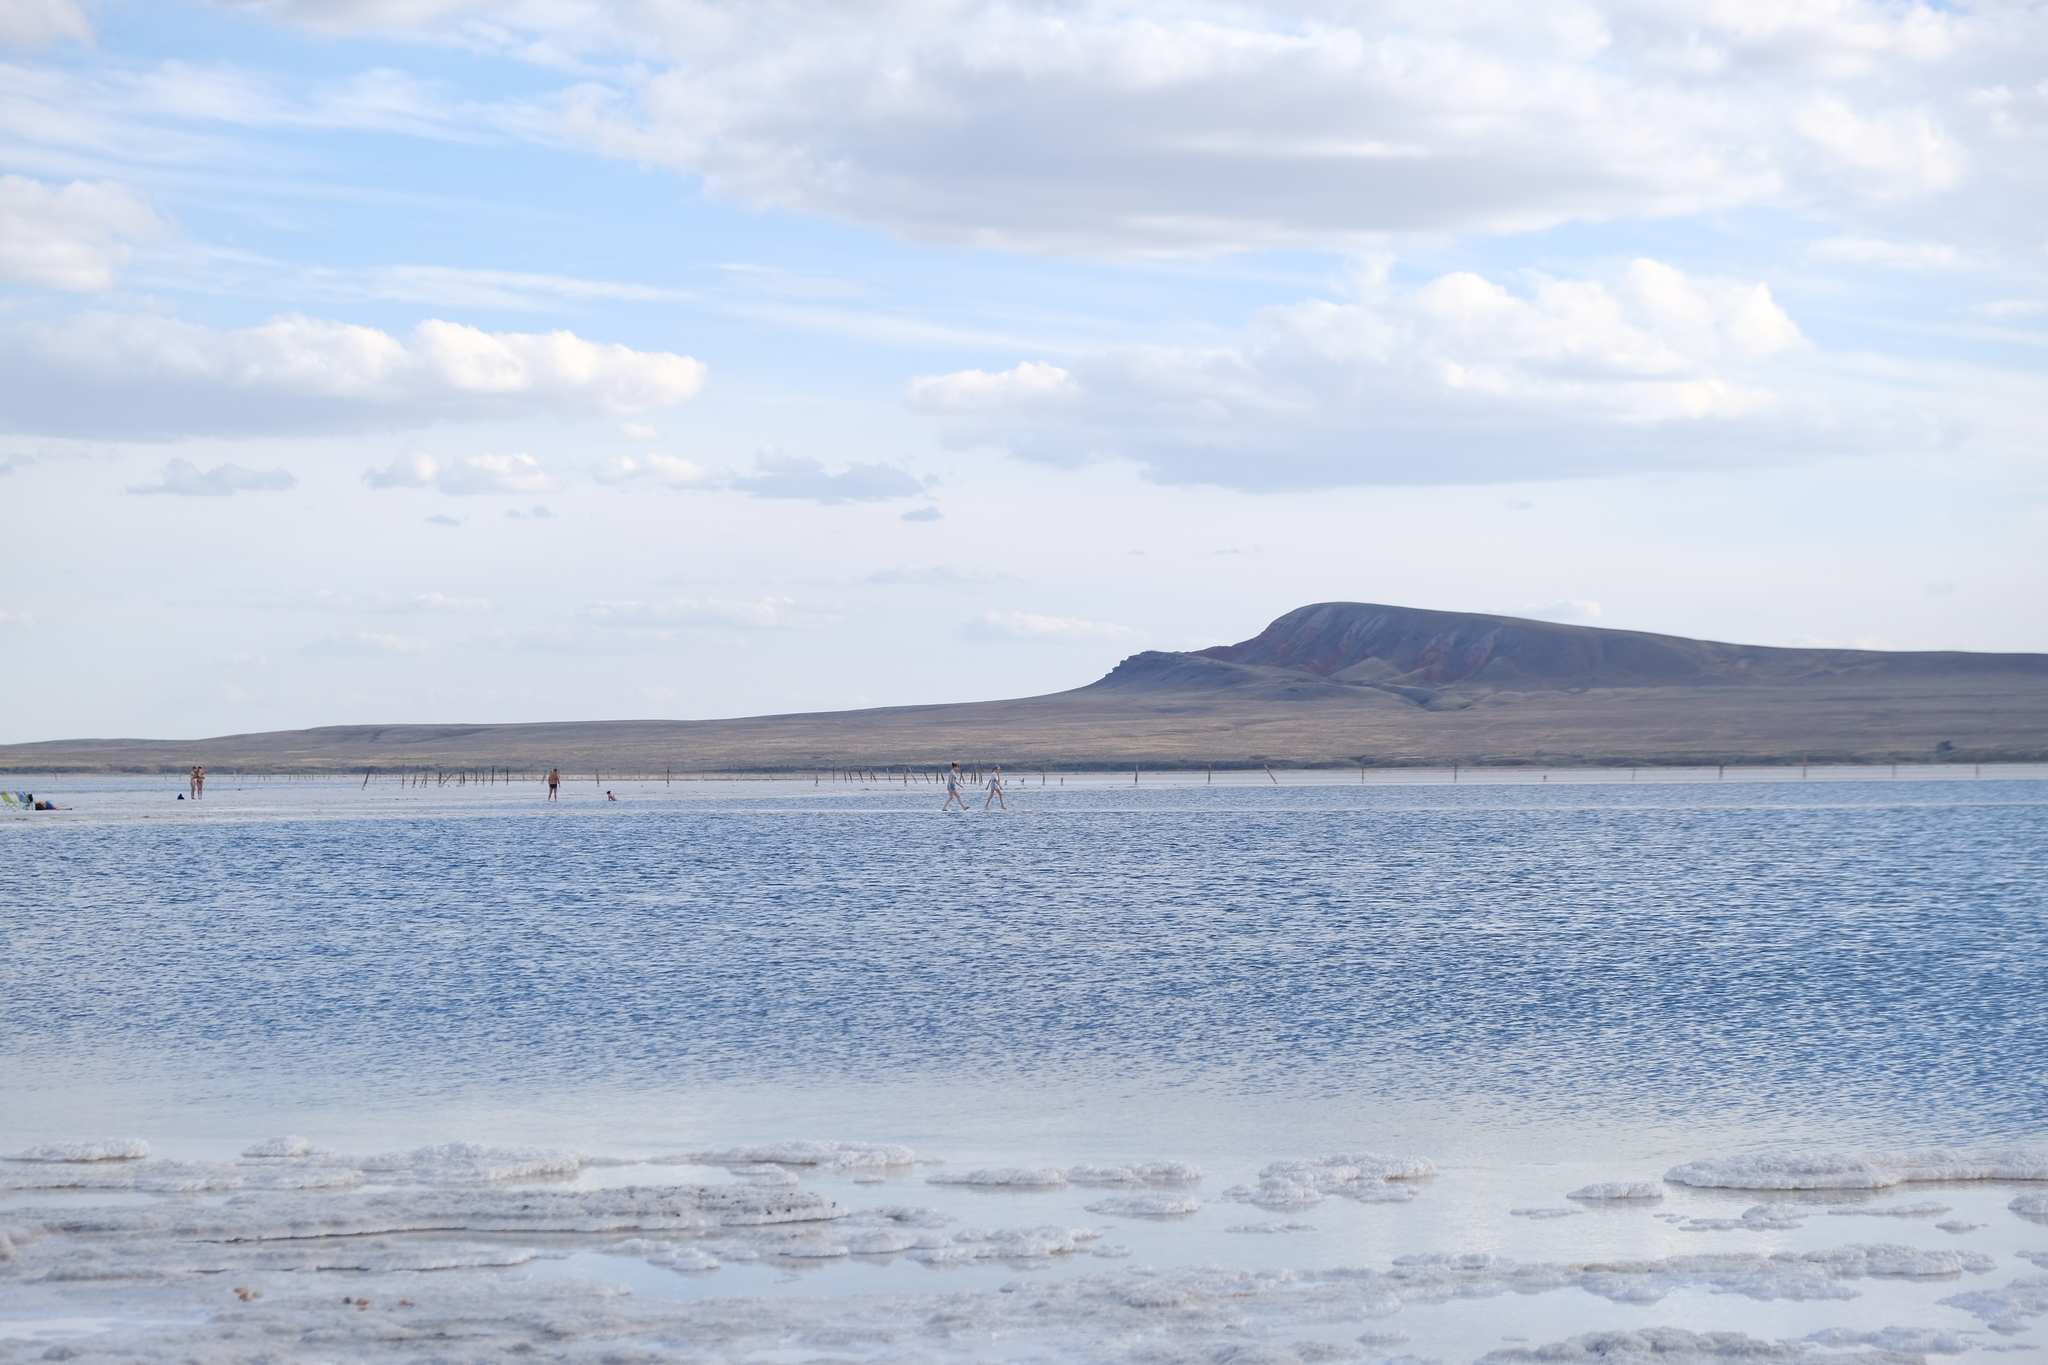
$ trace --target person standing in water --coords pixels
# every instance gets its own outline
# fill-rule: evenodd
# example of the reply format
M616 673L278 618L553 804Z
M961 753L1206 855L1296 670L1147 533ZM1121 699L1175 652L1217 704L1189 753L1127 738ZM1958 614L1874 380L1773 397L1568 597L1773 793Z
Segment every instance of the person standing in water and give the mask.
M202 798L205 778L205 771L202 765L195 765L191 770L189 780L191 798L195 800Z
M548 800L552 801L557 799L560 777L559 768L551 769L547 778Z
M988 795L984 803L984 810L988 810L991 800L1006 811L1007 807L1003 794L1001 770L1000 765L995 765L986 784Z
M945 804L942 805L942 811L949 810L953 802L958 801L962 812L966 810L964 796L960 793L963 776L958 763L954 762L943 778L947 795Z

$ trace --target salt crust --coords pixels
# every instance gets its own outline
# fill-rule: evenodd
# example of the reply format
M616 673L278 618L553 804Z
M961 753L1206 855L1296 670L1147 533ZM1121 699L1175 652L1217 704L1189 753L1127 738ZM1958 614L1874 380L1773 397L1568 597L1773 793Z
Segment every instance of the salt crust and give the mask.
M14 1153L0 1154L0 1161L79 1163L137 1160L147 1158L151 1152L150 1144L138 1138L72 1143L44 1143Z
M2048 1276L2026 1276L2014 1280L2002 1289L1973 1290L1950 1296L1939 1301L1944 1306L1954 1307L1980 1317L1992 1331L2011 1334L2027 1330L2027 1319L2048 1315Z
M1993 1149L1925 1149L1853 1153L1812 1149L1790 1149L1710 1158L1673 1167L1664 1176L1667 1181L1691 1186L1770 1190L1881 1189L1905 1182L1957 1180L2048 1180L2048 1146Z
M1565 1197L1572 1200L1589 1201L1652 1201L1664 1199L1665 1195L1660 1185L1652 1182L1604 1182L1584 1186L1568 1193Z
M658 1158L655 1162L734 1166L771 1164L804 1166L835 1171L884 1169L914 1165L916 1158L911 1148L902 1145L799 1140Z
M64 1344L70 1360L127 1365L240 1365L299 1360L475 1365L523 1356L580 1362L813 1357L929 1360L969 1353L992 1340L1007 1341L1006 1355L1126 1365L1175 1360L1300 1362L1329 1356L1325 1343L1283 1344L1299 1331L1384 1319L1408 1306L1577 1289L1618 1303L1650 1304L1674 1292L1737 1294L1760 1300L1840 1300L1857 1297L1856 1282L1871 1276L1942 1277L1990 1269L1989 1258L1887 1245L1850 1246L1809 1253L1693 1255L1641 1261L1527 1264L1492 1255L1404 1257L1388 1268L1309 1273L1137 1268L1007 1285L1008 1292L931 1292L839 1298L797 1296L688 1302L633 1298L614 1286L578 1281L520 1281L458 1266L430 1276L408 1270L358 1269L328 1289L306 1276L235 1265L236 1279L189 1274L187 1256L308 1255L321 1249L242 1242L192 1248L158 1236L136 1247L156 1252L156 1280L189 1296L191 1320L104 1333ZM1730 1334L1688 1334L1662 1328L1592 1336L1489 1356L1491 1362L1597 1361L1604 1365L1789 1359L1812 1346L1866 1346L1872 1353L1826 1359L1904 1365L1908 1354L1942 1349L1942 1342L1907 1329L1817 1337L1809 1343L1767 1343ZM1944 1299L2001 1331L2048 1309L2048 1275ZM50 1232L0 1268L0 1285L50 1278L118 1242ZM614 1243L685 1274L716 1268L715 1248ZM47 1343L0 1343L0 1359L48 1358ZM1053 1230L1008 1230L980 1243L1016 1245ZM450 1243L415 1260L452 1259L464 1244ZM241 1303L230 1286L254 1284L264 1297ZM367 1243L348 1258L368 1266L381 1251ZM1361 1344L1396 1344L1392 1334L1368 1332Z
M2035 1192L2018 1196L2007 1205L2010 1211L2027 1216L2048 1216L2048 1192Z
M1200 1200L1188 1195L1177 1195L1160 1192L1143 1193L1112 1196L1086 1206L1089 1212L1107 1215L1153 1217L1167 1217L1193 1214L1203 1206Z
M1224 1192L1224 1197L1274 1210L1311 1208L1333 1193L1362 1202L1405 1202L1416 1195L1412 1188L1390 1182L1434 1176L1436 1169L1427 1159L1363 1153L1334 1155L1318 1159L1277 1161L1261 1169L1257 1186L1238 1186Z
M1580 1215L1584 1210L1558 1207L1529 1207L1509 1209L1511 1216L1521 1217L1537 1220L1543 1220Z
M1078 1165L1067 1168L1066 1175L1070 1182L1081 1185L1106 1186L1157 1185L1170 1186L1188 1186L1197 1184L1203 1179L1203 1171L1197 1166L1182 1162L1154 1161L1114 1167Z
M1803 1342L1775 1342L1729 1331L1697 1333L1677 1327L1659 1326L1629 1330L1592 1333L1534 1348L1497 1350L1479 1358L1482 1365L1549 1365L1553 1362L1597 1362L1601 1365L1707 1365L1711 1362L1790 1362L1808 1359L1810 1348ZM1970 1348L1967 1341L1949 1334L1927 1333L1912 1329L1888 1328L1876 1333L1841 1333L1824 1343L1816 1336L1808 1341L1831 1346L1871 1345L1875 1350L1827 1354L1827 1362L1849 1362L1853 1365L1916 1365L1926 1352L1959 1352ZM1893 1341L1915 1343L1910 1345L1891 1345Z
M1056 1188L1065 1186L1068 1181L1067 1173L1060 1168L1046 1167L1039 1168L1005 1167L935 1175L928 1178L928 1183L946 1185L1001 1186L1035 1188Z
M1830 1216L1918 1217L1929 1217L1941 1215L1952 1211L1950 1206L1930 1201L1911 1204L1864 1208L1841 1208L1826 1210Z

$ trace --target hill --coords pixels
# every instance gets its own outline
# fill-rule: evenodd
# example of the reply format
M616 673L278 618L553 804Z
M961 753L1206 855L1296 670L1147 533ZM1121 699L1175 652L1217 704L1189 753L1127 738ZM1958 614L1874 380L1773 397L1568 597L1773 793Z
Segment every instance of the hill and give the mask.
M1033 768L1447 764L1633 765L1798 762L2041 761L2048 756L2048 655L1769 648L1495 616L1354 603L1317 603L1283 615L1253 639L1192 652L1147 651L1126 659L1101 680L1067 692L1020 699L704 721L611 721L526 724L337 726L191 741L79 740L0 746L0 772L155 771L205 765L282 772L488 768L620 773L809 771L833 766L922 767L955 759Z

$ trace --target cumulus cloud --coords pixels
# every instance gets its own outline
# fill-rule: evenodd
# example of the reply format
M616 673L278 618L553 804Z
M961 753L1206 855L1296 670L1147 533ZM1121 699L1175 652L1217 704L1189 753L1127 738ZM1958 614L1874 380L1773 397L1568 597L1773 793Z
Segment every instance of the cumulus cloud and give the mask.
M165 226L143 197L121 184L78 181L59 187L18 175L0 176L0 280L70 291L91 291L109 289L131 253L130 242L160 236Z
M997 373L974 370L914 380L907 392L912 407L937 420L951 444L1001 446L1028 458L1070 466L1112 454L1141 461L1154 479L1256 488L1482 481L1777 457L1825 422L1806 395L1785 393L1768 361L1807 349L1799 329L1761 284L1695 277L1656 261L1637 260L1609 280L1565 280L1529 273L1517 289L1462 271L1405 291L1367 280L1349 300L1313 299L1263 312L1248 344L1213 348L1132 347L1089 356L1061 368L1034 361Z
M853 463L837 473L829 473L819 460L765 451L756 457L756 474L729 479L727 486L762 498L811 500L825 505L886 500L919 495L925 491L923 483L899 467L878 463Z
M240 491L285 491L297 486L297 478L283 468L259 471L228 463L203 471L187 460L174 458L164 464L158 483L132 486L127 491L139 494L168 494L184 496L229 496Z
M367 468L362 477L371 488L432 488L449 495L518 494L553 491L560 483L529 454L490 454L442 459L420 452L401 453L385 469Z
M2024 125L2043 16L2018 4L1957 8L1863 0L1769 4L1698 0L1534 6L1499 0L1443 5L1332 6L1319 0L1274 0L1255 6L1189 5L1156 0L953 0L935 5L848 5L827 0L707 0L687 6L415 6L286 6L326 24L373 24L560 63L568 51L631 59L530 108L534 125L609 154L685 169L726 198L883 226L918 240L1085 254L1222 251L1301 244L1346 247L1371 234L1407 231L1516 231L1569 221L1692 213L1755 204L1835 209L1846 200L1873 207L1951 191L1968 177L1999 118Z
M712 472L688 460L669 455L647 454L615 456L601 462L591 470L591 477L598 483L613 486L652 486L676 488L708 487L715 480Z
M841 617L833 611L810 608L794 599L771 597L746 600L696 599L681 598L652 601L598 601L581 613L586 620L601 625L641 629L672 627L774 629L816 629L837 624Z
M943 514L936 507L926 506L903 513L898 519L905 522L919 523L936 521L944 518Z
M443 420L508 418L541 412L619 414L669 406L693 396L704 382L705 366L690 357L583 340L567 330L544 334L492 333L439 319L422 322L403 338L358 325L289 314L247 329L221 330L161 317L88 313L61 322L23 324L0 332L0 359L15 381L0 390L0 422L24 431L151 438L200 433L290 432L401 427Z
M1119 624L1025 612L990 612L983 613L966 623L962 631L963 637L976 642L1004 642L1027 641L1057 643L1131 642L1141 638L1141 633Z

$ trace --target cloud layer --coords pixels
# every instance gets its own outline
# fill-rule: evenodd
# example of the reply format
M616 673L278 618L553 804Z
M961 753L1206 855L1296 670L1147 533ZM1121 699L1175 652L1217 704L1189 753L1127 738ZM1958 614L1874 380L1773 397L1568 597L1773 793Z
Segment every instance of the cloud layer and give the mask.
M807 0L706 0L665 6L282 0L269 11L330 29L374 28L582 71L582 81L499 119L619 156L686 169L726 198L874 224L920 240L1107 255L1307 244L1351 248L1372 233L1521 230L1569 221L1682 214L1760 204L1851 215L1963 190L2001 203L2004 226L2016 230L2045 178L2037 149L2048 112L2038 81L2048 14L2018 4L1957 8L1873 0L1593 0L1534 7L1507 0L1170 4L1155 0L944 0L907 6Z
M534 413L625 414L673 405L694 395L705 381L705 365L686 356L587 341L565 330L542 334L492 333L448 321L425 320L403 338L369 327L296 315L279 317L252 328L221 330L161 317L88 313L59 322L24 324L0 332L0 358L15 380L0 390L0 426L17 431L74 436L154 438L202 434L231 435L406 427L442 420L515 417Z
M187 460L174 458L165 463L157 483L133 486L127 491L139 494L166 494L184 496L227 496L244 491L285 491L297 486L297 477L283 469L258 471L227 462L204 471Z
M1155 479L1251 488L1468 482L1748 463L1773 463L1886 442L1925 446L1927 433L1876 401L1845 416L1799 365L1812 348L1761 284L1690 276L1660 262L1639 259L1606 280L1563 280L1528 272L1512 288L1469 272L1456 272L1405 291L1368 278L1349 300L1314 299L1265 311L1247 345L1211 348L1133 347L1096 354L1062 367L1029 360L1003 372L971 370L917 379L907 391L911 406L936 420L954 446L994 445L1035 460L1070 466L1111 455L1140 460Z

